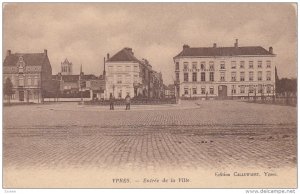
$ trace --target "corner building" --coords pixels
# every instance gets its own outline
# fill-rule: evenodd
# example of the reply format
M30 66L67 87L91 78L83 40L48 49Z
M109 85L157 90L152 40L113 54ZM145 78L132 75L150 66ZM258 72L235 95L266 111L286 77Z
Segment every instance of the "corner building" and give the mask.
M178 55L174 57L175 69L175 77L176 95L181 98L201 98L212 99L216 98L221 99L251 98L255 97L259 98L264 97L270 97L274 95L275 91L275 67L274 60L276 56L273 52L273 48L271 47L267 50L260 46L252 46L238 47L238 41L237 39L233 47L217 47L215 42L212 47L189 47L188 45L184 45L182 50Z

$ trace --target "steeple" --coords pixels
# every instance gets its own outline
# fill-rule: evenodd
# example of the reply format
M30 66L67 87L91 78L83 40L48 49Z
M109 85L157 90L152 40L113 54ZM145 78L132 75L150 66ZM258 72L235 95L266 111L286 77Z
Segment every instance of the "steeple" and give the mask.
M104 64L103 77L105 80L106 72L106 65L105 56L104 59Z

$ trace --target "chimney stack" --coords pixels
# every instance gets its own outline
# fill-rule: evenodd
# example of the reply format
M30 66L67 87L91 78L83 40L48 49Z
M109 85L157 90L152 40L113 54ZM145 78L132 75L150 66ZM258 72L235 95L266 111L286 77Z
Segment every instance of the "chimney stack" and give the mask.
M190 48L190 46L186 44L184 44L183 46L183 50L184 49Z
M238 46L238 39L236 39L236 41L234 45L235 48L239 47Z
M269 47L269 53L273 54L273 48L271 47Z
M11 54L11 50L7 50L7 56L10 56Z
M110 56L109 52L108 54L107 52L107 60L109 60ZM104 59L105 59L105 58L104 57Z
M217 46L217 44L215 42L213 45L213 48L216 48Z
M44 54L47 55L47 49L44 49Z

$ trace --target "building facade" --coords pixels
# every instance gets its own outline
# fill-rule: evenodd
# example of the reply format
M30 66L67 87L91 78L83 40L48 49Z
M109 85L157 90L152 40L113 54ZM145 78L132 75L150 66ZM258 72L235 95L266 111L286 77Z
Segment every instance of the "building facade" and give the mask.
M157 84L156 82L159 78L159 86L163 87L162 83L162 77L156 78L156 72L152 70L152 67L149 62L145 59L140 60L135 57L132 48L124 48L118 52L110 58L108 53L106 63L106 90L105 99L109 98L110 94L113 94L116 99L120 99L124 98L128 94L132 97L150 98L154 97L154 93L156 95L157 90L162 90L157 88Z
M13 90L12 101L25 102L43 102L43 94L47 92L51 85L52 68L47 54L47 49L42 53L17 53L13 54L9 49L4 61L3 68L3 73L4 83L8 77L11 81L13 86Z
M178 55L174 57L175 69L175 78L176 92L177 97L190 98L194 97L199 98L218 98L222 99L235 98L257 97L259 98L273 95L275 91L275 62L274 60L276 56L273 52L273 48L271 46L268 51L260 46L255 46L239 47L237 39L233 47L219 47L215 44L211 47L200 47L194 48L184 45L182 50Z

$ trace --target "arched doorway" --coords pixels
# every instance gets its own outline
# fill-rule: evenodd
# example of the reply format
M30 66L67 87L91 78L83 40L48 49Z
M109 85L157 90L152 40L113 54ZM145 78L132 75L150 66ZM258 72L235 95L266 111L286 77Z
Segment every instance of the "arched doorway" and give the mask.
M225 85L219 85L218 88L218 95L219 99L226 99L227 97L227 86Z

